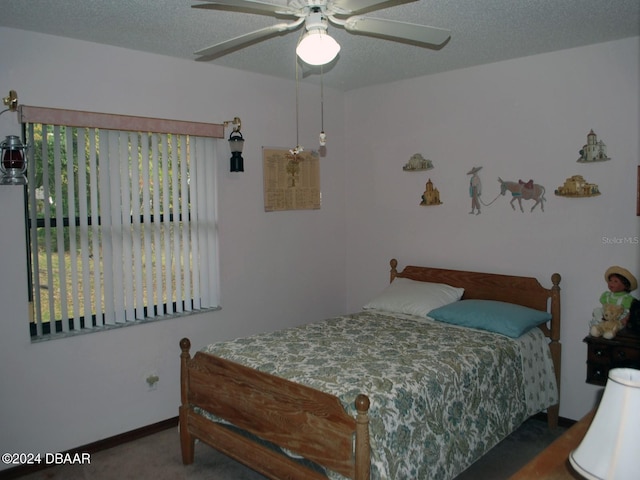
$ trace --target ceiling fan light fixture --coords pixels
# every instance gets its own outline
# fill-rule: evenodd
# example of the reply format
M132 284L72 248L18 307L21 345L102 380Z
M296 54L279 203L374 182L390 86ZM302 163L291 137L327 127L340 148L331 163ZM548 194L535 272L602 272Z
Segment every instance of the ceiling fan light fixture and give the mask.
M327 34L325 29L311 29L302 38L297 47L296 52L299 58L309 65L324 65L336 58L341 48L337 41Z

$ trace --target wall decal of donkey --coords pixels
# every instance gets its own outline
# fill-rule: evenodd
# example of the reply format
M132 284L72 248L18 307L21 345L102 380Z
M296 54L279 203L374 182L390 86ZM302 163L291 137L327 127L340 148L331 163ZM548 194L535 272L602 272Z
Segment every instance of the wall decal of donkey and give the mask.
M512 197L510 203L511 207L515 210L514 202L517 200L521 211L523 213L522 200L536 200L530 211L533 211L537 205L540 205L541 210L544 211L544 202L546 199L544 196L545 192L545 188L539 184L535 184L532 179L524 183L521 179L517 182L509 181L504 181L500 178L497 178L501 185L501 195L505 195L507 191L511 191Z

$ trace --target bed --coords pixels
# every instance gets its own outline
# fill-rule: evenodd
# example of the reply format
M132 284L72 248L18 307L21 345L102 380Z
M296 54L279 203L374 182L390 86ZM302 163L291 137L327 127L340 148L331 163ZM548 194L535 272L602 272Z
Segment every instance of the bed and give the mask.
M450 308L481 302L515 305L544 319L524 333L505 334L434 319L419 312L385 311L384 293L360 312L280 331L210 345L191 356L189 339L181 339L181 376L180 437L183 463L194 463L194 441L199 440L272 479L454 478L532 415L546 410L550 429L558 425L560 360L560 274L551 275L552 286L546 289L536 278L416 266L407 266L399 273L396 259L392 259L389 288L400 288L403 282L412 287L444 286L459 291L461 296L439 308L429 310L430 316ZM343 351L348 358L340 360Z

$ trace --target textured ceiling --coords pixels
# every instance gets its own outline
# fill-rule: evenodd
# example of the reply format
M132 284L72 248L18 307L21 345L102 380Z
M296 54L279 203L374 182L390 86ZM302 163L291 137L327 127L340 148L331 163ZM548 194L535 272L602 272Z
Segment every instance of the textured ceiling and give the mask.
M449 29L453 33L450 42L438 51L350 33L330 24L329 32L342 46L338 60L323 72L323 84L345 91L366 86L466 67L640 35L640 0L419 0L371 12L365 16L397 20ZM46 0L0 0L0 25L187 59L195 59L194 52L211 45L283 21L268 16L226 11L192 9L191 4L202 3L195 0ZM290 79L295 78L295 48L301 29L260 42L217 59L210 63ZM319 82L319 70L302 69L303 81ZM263 0L285 5L287 0Z

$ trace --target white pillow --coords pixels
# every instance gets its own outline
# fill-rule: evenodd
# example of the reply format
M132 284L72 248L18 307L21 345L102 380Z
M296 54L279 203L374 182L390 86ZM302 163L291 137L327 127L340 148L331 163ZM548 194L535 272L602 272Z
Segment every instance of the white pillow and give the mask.
M450 286L445 284L416 281L404 278L398 277L380 294L362 308L365 309L375 309L389 312L409 314L426 317L428 313L432 310L459 300L464 293L464 289Z

